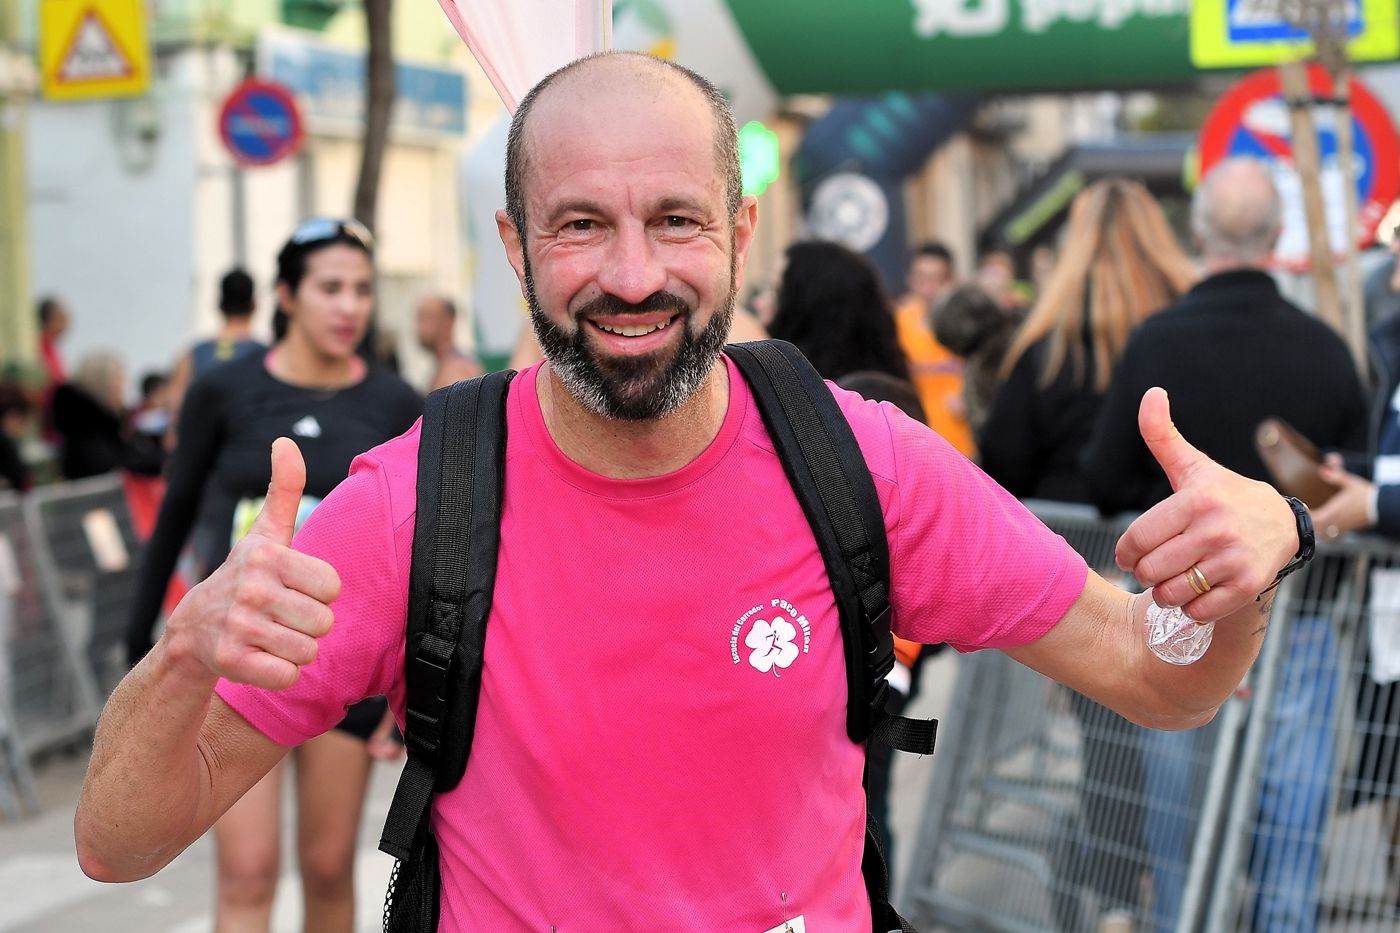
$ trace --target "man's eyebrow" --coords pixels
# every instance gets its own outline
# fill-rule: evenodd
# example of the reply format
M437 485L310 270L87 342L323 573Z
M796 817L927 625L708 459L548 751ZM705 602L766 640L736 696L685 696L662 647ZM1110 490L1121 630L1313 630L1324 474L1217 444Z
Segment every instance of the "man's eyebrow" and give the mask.
M602 206L597 202L584 198L574 198L558 203L550 212L545 219L545 226L552 226L568 215L575 214L596 216L604 213Z
M653 212L662 214L677 211L685 211L705 213L705 208L701 201L693 198L682 196L669 196L658 201L655 206Z

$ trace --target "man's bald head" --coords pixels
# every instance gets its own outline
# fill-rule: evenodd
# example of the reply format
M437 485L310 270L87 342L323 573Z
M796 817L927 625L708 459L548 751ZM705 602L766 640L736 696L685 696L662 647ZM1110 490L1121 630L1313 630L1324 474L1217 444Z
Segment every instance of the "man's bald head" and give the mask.
M1191 216L1193 233L1199 241L1205 260L1215 267L1248 266L1258 267L1266 265L1282 227L1282 203L1268 169L1259 161L1245 157L1236 157L1220 162L1204 179L1194 195Z
M519 103L509 130L505 174L506 211L523 243L526 237L525 187L530 165L531 145L530 116L540 100L557 94L586 96L604 89L616 91L622 88L633 88L642 93L675 95L677 91L695 93L709 107L714 119L716 172L724 181L728 213L732 220L742 204L742 188L737 146L737 131L729 103L715 86L696 72L669 61L631 52L604 52L576 60L545 77L530 90ZM647 132L646 127L637 127L637 133Z

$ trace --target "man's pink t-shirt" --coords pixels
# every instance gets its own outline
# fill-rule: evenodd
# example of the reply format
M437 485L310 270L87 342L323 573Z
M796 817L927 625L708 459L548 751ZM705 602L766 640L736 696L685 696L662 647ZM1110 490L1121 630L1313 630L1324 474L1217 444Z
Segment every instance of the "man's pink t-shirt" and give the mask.
M474 742L464 780L433 805L443 878L442 929L457 931L695 929L764 932L800 915L813 931L868 929L870 911L860 870L865 818L861 780L865 754L845 734L845 668L837 616L820 554L743 378L729 362L730 403L719 435L698 458L674 473L638 480L606 479L571 462L552 441L541 415L532 367L511 385L500 555ZM875 477L891 542L893 627L907 639L968 649L1023 645L1046 633L1081 593L1088 571L1078 555L938 435L888 406L835 389ZM357 459L347 480L320 505L297 538L297 547L333 563L343 580L334 627L294 687L275 693L221 682L218 695L275 742L291 747L332 727L352 702L382 692L402 722L404 630L414 517L417 427Z

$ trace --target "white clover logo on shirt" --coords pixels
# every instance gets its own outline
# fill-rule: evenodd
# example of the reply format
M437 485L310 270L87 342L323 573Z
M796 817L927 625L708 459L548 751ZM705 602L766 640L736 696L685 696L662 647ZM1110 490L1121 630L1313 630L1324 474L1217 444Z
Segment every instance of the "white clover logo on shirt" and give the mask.
M730 654L735 667L743 664L743 647L750 649L748 660L751 667L763 674L772 673L774 677L791 666L800 654L807 654L811 649L812 626L806 615L787 599L776 597L755 603L738 617L732 626L729 639Z
M790 666L800 653L796 642L797 630L790 622L780 617L774 619L772 623L762 620L757 621L746 637L745 645L753 650L749 657L750 664L762 673L772 672L778 677L775 667L785 669Z

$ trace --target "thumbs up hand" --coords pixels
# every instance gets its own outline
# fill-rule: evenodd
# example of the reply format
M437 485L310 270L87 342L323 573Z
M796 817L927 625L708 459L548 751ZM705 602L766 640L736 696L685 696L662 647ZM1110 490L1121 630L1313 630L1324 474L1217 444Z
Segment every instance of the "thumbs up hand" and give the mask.
M235 545L226 561L207 579L191 590L172 614L167 627L169 637L186 645L190 653L215 675L269 689L284 689L295 682L302 667L316 659L317 639L328 632L334 619L329 605L340 593L340 580L333 567L319 559L290 548L305 479L305 465L295 442L281 437L271 446L272 478L264 505L248 533Z
M1159 387L1145 393L1139 412L1139 428L1143 439L1171 482L1173 494L1134 520L1117 544L1117 564L1151 588L1157 605L1182 607L1188 615L1200 622L1216 621L1254 600L1299 547L1294 517L1283 497L1268 484L1251 480L1222 467L1191 445L1172 424L1167 393Z

